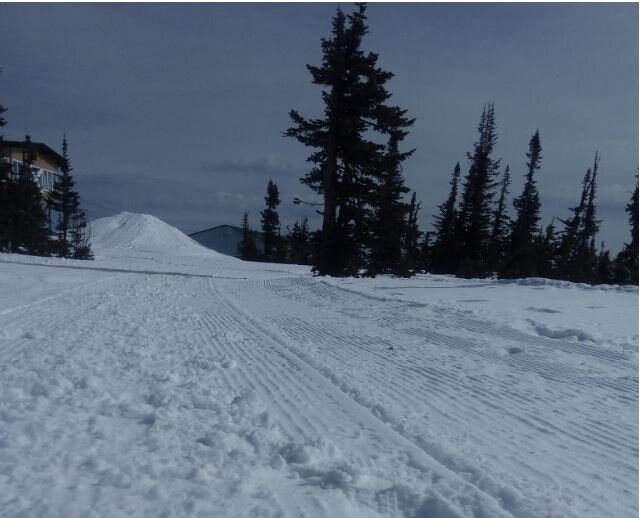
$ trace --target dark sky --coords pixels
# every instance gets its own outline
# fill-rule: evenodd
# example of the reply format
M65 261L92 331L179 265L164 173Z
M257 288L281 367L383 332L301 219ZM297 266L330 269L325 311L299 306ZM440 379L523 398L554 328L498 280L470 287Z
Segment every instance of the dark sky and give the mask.
M314 210L290 203L294 194L311 201L315 195L297 181L306 171L306 149L281 134L289 125L288 111L294 107L307 116L321 115L320 90L312 84L304 65L320 63L320 37L328 35L335 4L4 4L0 4L0 102L8 108L4 138L20 138L26 133L59 149L63 132L69 136L70 152L80 191L93 218L124 210L153 214L189 233L223 223L239 224L243 210L250 211L252 224L258 226L266 182L271 178L278 183L283 202L280 208L283 227ZM634 187L638 156L638 4L370 4L369 12L370 33L363 47L380 54L380 64L397 75L389 84L395 102L417 119L406 145L418 149L403 169L409 186L422 202L420 226L431 229L436 206L447 197L449 176L457 160L467 170L466 152L471 150L483 104L494 100L499 134L496 156L512 168L511 196L521 192L528 141L538 127L543 144L543 162L538 177L545 224L554 216L567 217L569 207L578 203L581 180L597 149L601 154L597 213L603 220L601 238L617 252L628 238L625 206Z

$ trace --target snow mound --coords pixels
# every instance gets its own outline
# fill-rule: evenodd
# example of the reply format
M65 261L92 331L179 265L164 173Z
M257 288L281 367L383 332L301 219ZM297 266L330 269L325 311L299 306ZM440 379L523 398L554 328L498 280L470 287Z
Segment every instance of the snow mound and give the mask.
M588 333L580 329L554 329L547 326L546 324L540 323L530 320L530 322L533 326L536 333L541 336L553 339L558 339L596 342L596 340Z
M151 215L127 212L123 212L113 216L96 219L90 223L92 243L93 247L100 249L129 249L143 251L160 252L173 255L204 255L217 253L203 247L176 228Z
M598 285L593 285L568 281L545 278L531 277L533 278L509 279L499 279L494 281L500 285L513 285L527 286L541 288L547 287L562 288L572 288L591 291L597 291L595 290L618 292L637 293L639 287L631 285L608 285L604 284Z

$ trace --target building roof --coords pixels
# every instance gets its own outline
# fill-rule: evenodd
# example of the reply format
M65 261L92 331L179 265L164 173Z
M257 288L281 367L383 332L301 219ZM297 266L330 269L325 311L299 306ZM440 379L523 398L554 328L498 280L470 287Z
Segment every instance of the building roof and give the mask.
M39 142L31 142L33 149L38 153L52 157L58 166L62 166L64 163L64 157L47 145L43 143ZM27 141L22 141L2 140L0 143L0 147L17 148L23 148L26 142Z
M206 247L227 255L239 257L238 244L242 239L243 231L241 227L224 224L190 234L189 237ZM263 245L263 237L262 233L256 231L252 231L253 238L260 249Z
M216 226L203 230L199 231L189 234L189 238L199 234L226 227L229 228L240 231L242 231L243 230L239 227L231 225L230 225L225 224Z

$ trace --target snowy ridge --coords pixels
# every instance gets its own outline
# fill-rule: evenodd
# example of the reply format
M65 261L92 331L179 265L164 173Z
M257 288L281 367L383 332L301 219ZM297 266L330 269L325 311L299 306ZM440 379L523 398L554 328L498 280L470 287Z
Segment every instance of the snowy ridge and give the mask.
M92 245L98 249L131 249L141 251L150 251L176 255L195 255L220 254L205 248L174 227L151 215L123 212L113 216L100 218L90 222Z

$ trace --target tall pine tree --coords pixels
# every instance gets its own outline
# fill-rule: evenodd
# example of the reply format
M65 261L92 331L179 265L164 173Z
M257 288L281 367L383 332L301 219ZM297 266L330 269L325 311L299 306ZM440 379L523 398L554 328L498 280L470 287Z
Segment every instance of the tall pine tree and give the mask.
M455 238L455 233L457 218L458 216L456 206L460 173L461 169L458 161L452 173L450 184L451 189L448 198L445 202L438 206L439 214L435 216L435 242L432 248L431 259L431 270L435 273L455 273L453 266L456 262L457 249Z
M539 132L538 129L529 142L529 150L526 155L528 157L526 179L521 195L514 200L513 204L516 211L516 218L512 225L507 252L507 263L502 272L503 277L525 277L543 274L536 269L537 262L535 242L538 235L541 205L535 177L535 173L541 168L542 150Z
M70 231L71 241L71 257L75 259L90 260L95 259L91 247L91 235L90 228L87 223L85 211L79 208L73 213L71 220L71 227Z
M405 185L399 166L401 161L398 146L398 138L394 134L389 140L387 152L383 159L381 185L375 190L373 202L373 217L370 242L371 249L368 273L372 275L383 273L401 273L404 268L403 254L404 236L404 228L409 210L409 206L403 201L403 197L409 190Z
M11 167L11 156L6 157L0 156L0 251L8 250L10 246L11 225L12 201L13 199L11 195L12 188ZM6 121L2 115L8 110L4 106L0 104L0 128L6 126ZM3 136L0 134L0 149L3 149Z
M293 125L285 134L314 149L308 160L314 168L301 180L324 198L323 222L321 230L321 241L315 261L315 270L322 275L356 275L365 264L367 247L371 231L373 197L384 174L381 166L387 145L374 141L370 137L398 132L398 142L406 136L403 130L415 122L405 116L405 110L384 104L390 96L384 85L394 76L377 66L378 54L364 52L361 47L363 38L367 33L365 4L357 4L357 10L346 17L339 7L333 19L332 37L322 40L323 59L320 67L308 65L314 83L323 87L324 118L318 119L306 119L293 109L290 113Z
M242 220L242 233L241 240L238 245L238 251L240 259L247 261L254 261L258 259L260 254L255 242L253 232L249 224L249 219L248 212L244 212Z
M638 228L639 220L639 182L638 182L629 202L626 207L630 226L631 240L618 255L616 259L616 278L618 282L630 282L635 284L639 284L639 232Z
M280 231L280 221L277 208L280 203L279 193L277 185L270 179L267 185L267 196L264 198L266 203L266 209L261 212L261 225L264 243L263 259L268 262L275 262L281 258L282 252L282 247Z
M72 169L68 154L68 146L66 136L63 137L62 150L63 162L61 168L61 173L55 183L53 190L49 194L48 203L58 214L58 222L56 228L58 235L57 252L62 257L67 257L71 256L73 251L71 239L72 222L80 210L80 203L79 194L74 190L75 182L71 173ZM75 224L80 224L76 220Z
M503 267L506 254L509 231L511 222L506 210L508 194L508 187L510 184L510 169L507 164L504 174L500 183L500 188L499 197L493 215L493 220L489 246L488 263L492 271L497 271Z
M595 244L595 240L599 227L600 222L596 217L597 175L599 159L599 155L596 151L592 170L590 167L586 172L582 184L582 192L579 205L571 209L572 215L568 220L561 220L563 227L560 236L556 264L556 276L566 280L578 282L594 282L597 264L597 252Z
M539 277L553 277L555 270L555 263L558 246L553 219L543 232L541 231L535 236L533 244L533 251L531 255L535 262L534 269Z
M289 251L288 258L291 263L305 265L310 264L311 254L311 239L309 229L308 220L306 216L301 222L297 221L294 224L288 236Z
M410 204L408 210L407 220L404 229L404 235L403 262L401 267L395 274L403 276L409 276L417 271L420 266L420 246L419 242L422 234L418 226L418 213L420 209L421 203L416 201L416 192L413 192Z
M494 105L491 103L484 108L478 128L479 140L475 142L473 152L468 154L468 158L471 164L463 185L464 189L455 230L457 244L461 252L458 273L464 276L484 276L489 272L490 268L488 257L492 220L492 203L495 196L496 178L499 166L500 160L494 160L491 155L497 140Z
M23 148L22 164L20 168L20 174L14 183L12 193L15 210L12 210L12 218L11 227L12 233L9 237L13 251L22 252L33 255L51 255L51 243L41 190L34 176L34 167L35 153L29 136L26 136Z
M597 261L595 280L596 283L601 284L610 284L613 280L613 265L610 256L610 251L605 249L604 242L602 242Z

